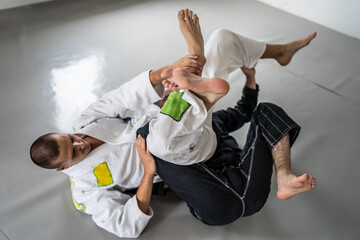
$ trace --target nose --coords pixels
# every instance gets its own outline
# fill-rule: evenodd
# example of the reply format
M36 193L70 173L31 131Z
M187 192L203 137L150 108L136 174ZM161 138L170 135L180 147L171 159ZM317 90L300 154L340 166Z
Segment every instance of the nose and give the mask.
M85 146L84 142L80 141L78 142L74 142L73 145L76 149L77 148L83 149Z

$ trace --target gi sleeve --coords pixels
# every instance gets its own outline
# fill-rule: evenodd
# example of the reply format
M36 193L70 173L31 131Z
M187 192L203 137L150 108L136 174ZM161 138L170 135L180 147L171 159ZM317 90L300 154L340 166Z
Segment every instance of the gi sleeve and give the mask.
M228 108L227 110L221 110L214 113L214 115L217 115L217 119L221 120L220 124L229 132L231 132L238 129L246 123L250 121L254 111L257 105L258 99L259 86L256 84L256 89L252 89L245 86L243 90L241 99L237 102L236 106L232 108Z
M212 127L212 109L207 110L205 105L202 100L187 89L182 92L172 92L161 110L159 115L156 119L152 119L149 125L149 133L147 137L147 146L152 154L166 161L181 165L189 165L201 162L207 160L213 155L217 145L216 135Z
M164 92L164 87L160 84L154 87L151 84L149 76L149 71L146 71L117 88L106 94L97 101L89 106L80 116L75 122L75 128L79 129L99 119L106 117L114 118L116 117L123 118L132 117L135 112L144 112L156 106L152 104L163 98Z
M135 195L131 197L119 191L110 189L98 189L91 191L74 191L73 194L74 200L78 205L82 205L83 207L82 211L91 215L94 222L100 227L120 237L135 238L139 237L139 236L146 226L153 215L153 211L150 207L148 214L144 214L139 208Z

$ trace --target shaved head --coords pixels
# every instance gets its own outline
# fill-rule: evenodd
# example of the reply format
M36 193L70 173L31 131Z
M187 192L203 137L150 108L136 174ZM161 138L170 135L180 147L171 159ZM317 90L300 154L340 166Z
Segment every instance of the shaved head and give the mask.
M50 169L54 169L59 167L63 164L61 163L55 163L55 161L59 156L60 152L59 150L59 146L55 139L51 136L56 134L54 133L48 133L38 138L32 145L30 149L30 156L33 162L37 165L44 168Z

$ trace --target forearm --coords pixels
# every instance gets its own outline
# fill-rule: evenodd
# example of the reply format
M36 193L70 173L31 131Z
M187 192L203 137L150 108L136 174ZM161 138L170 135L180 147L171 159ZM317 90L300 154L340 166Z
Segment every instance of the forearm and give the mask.
M247 77L245 82L245 86L251 89L256 90L256 82L255 77Z
M149 80L149 71L145 71L119 87L107 93L98 100L92 104L85 110L81 114L75 121L74 124L76 131L92 122L106 117L109 118L115 118L117 117L124 118L133 116L133 112L140 112L149 111L149 108L155 107L152 105L163 98L163 88L154 88Z
M153 181L154 175L152 174L144 173L143 177L140 184L139 188L138 188L136 196L139 208L143 213L148 214L150 203L153 185Z
M154 87L162 82L165 78L161 77L161 73L166 69L170 68L170 66L165 66L161 68L156 70L151 71L149 75L150 80L153 87Z

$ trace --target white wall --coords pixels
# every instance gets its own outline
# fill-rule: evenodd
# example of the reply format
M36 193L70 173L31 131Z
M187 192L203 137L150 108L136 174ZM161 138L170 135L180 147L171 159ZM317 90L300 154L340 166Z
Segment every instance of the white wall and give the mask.
M257 0L274 7L301 17L351 36L360 39L360 0ZM22 6L41 2L52 1L50 0L0 0L0 10Z
M360 39L360 0L257 0L259 1L293 14L304 18L332 29L351 36Z
M50 0L0 0L0 10L5 9L17 7L27 5L33 4L41 2L52 1Z

